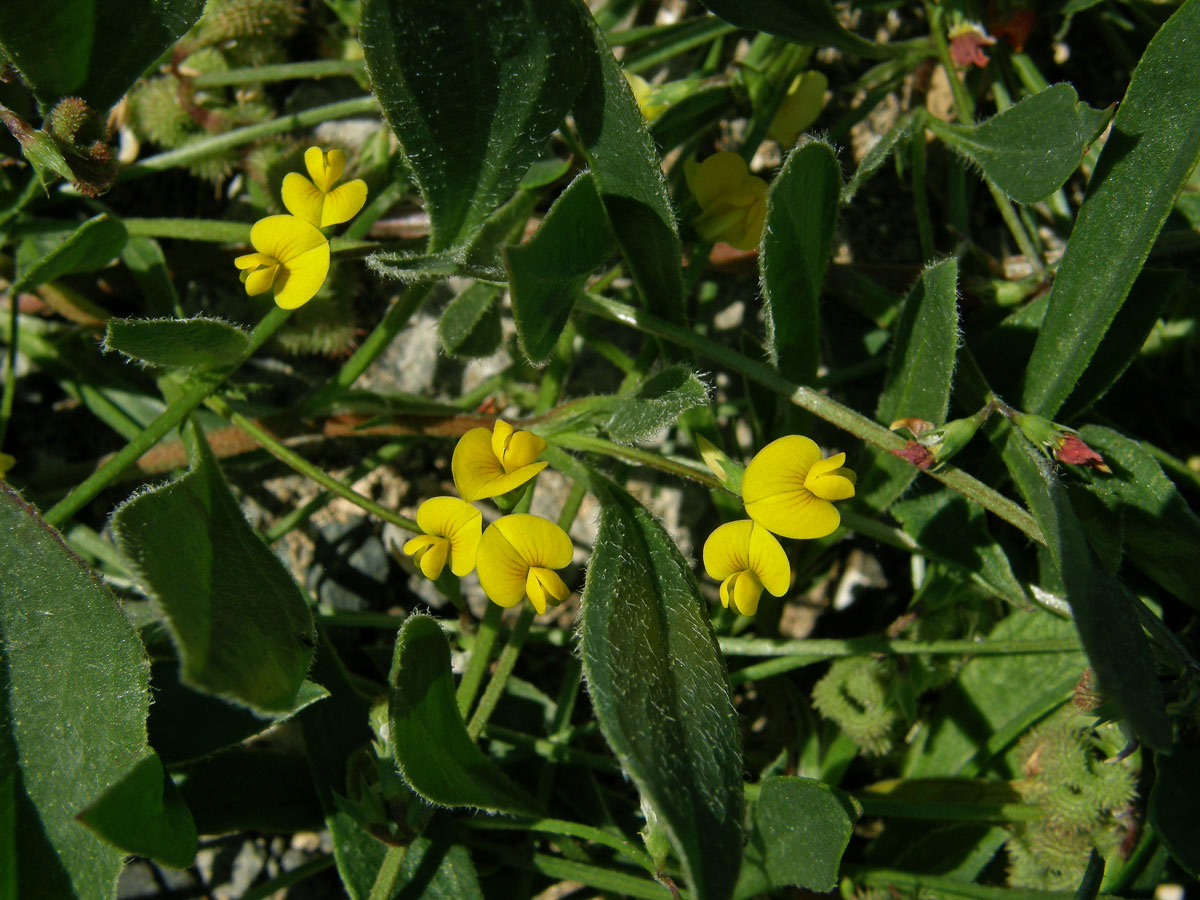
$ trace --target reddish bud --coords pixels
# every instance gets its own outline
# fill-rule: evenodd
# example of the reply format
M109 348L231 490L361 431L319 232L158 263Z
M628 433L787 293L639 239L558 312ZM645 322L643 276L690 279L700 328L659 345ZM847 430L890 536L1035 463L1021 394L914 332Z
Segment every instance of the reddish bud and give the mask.
M937 462L936 457L930 449L914 440L909 440L903 448L889 450L891 454L907 461L911 464L923 470L928 470Z
M1055 453L1055 457L1059 462L1090 467L1106 474L1111 474L1111 470L1106 464L1102 456L1092 449L1075 433L1068 432L1063 435L1062 441Z
M1037 16L1033 10L1025 8L1018 8L1007 19L1000 21L989 21L988 26L989 31L992 35L1002 38L1018 53L1022 52L1025 43L1036 24Z
M964 26L951 32L949 50L951 58L955 65L961 67L972 65L982 68L986 67L990 60L982 48L996 44L995 39L980 29L974 26Z

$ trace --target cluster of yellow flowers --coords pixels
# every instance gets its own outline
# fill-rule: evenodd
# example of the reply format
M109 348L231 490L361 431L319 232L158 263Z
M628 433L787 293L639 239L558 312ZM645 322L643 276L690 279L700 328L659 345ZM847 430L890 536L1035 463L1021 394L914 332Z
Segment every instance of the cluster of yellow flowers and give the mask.
M824 459L817 444L807 437L792 435L775 440L762 449L749 463L742 478L742 496L749 519L722 524L709 536L702 551L703 563L709 576L721 582L720 599L727 609L731 602L740 614L754 616L764 587L774 596L782 596L790 586L791 574L787 556L775 535L799 539L817 539L831 534L840 524L840 514L832 502L855 496L855 473L844 467L845 452Z
M235 261L248 295L255 296L272 289L276 305L286 309L297 308L312 299L326 279L330 264L330 244L320 229L347 222L365 205L367 186L360 178L338 186L347 159L342 151L335 149L325 152L314 146L305 151L304 159L310 178L294 172L285 175L281 191L284 207L292 214L270 216L256 222L251 230L251 242L257 252L236 257Z
M574 551L569 536L556 524L533 514L506 514L483 530L481 513L470 501L498 497L525 485L548 465L536 459L546 447L546 441L528 431L516 430L503 420L497 420L491 431L481 426L468 431L456 446L451 462L452 476L460 497L442 496L426 499L417 510L416 520L423 533L406 542L402 552L412 556L425 577L438 579L448 562L454 575L462 577L477 569L480 586L489 599L502 607L513 607L527 596L539 614L567 599L571 592L556 570L569 565Z

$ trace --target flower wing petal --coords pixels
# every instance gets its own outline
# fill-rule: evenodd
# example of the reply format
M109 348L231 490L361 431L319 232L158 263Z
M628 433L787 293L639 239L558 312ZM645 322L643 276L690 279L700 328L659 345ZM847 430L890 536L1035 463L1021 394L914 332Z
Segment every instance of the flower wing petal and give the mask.
M782 492L793 491L802 487L809 468L821 459L820 449L811 439L798 435L790 435L768 443L748 464L742 482L743 499L748 504Z
M452 456L452 475L456 489L464 500L471 501L497 495L487 492L489 484L504 473L492 448L492 434L486 427L477 427L465 433L456 446Z
M743 572L737 576L732 586L732 601L738 612L746 616L752 616L756 613L763 586L752 572Z
M285 265L305 253L328 243L324 235L313 225L296 216L286 215L277 215L263 218L256 222L251 228L251 242L257 251L272 257Z
M256 296L270 290L279 272L279 265L272 265L268 267L256 269L245 273L244 283L248 296Z
M755 574L765 589L775 596L783 596L790 586L791 578L790 566L786 553L776 538L763 527L754 525L748 539L749 569Z
M815 497L806 488L794 491L777 493L746 504L746 511L756 523L774 534L795 539L813 539L826 536L836 530L840 522L840 514L831 502Z
M338 149L333 149L325 153L318 147L314 146L307 149L304 156L306 167L317 189L323 192L328 192L341 176L345 166L346 158L344 152Z
M715 580L727 579L733 573L744 570L748 567L751 536L754 523L748 519L722 524L711 533L705 542L702 552L703 563L707 574Z
M322 226L323 209L325 202L325 195L308 179L298 173L292 172L284 176L281 189L281 195L285 208L294 216L314 226Z
M548 462L542 461L522 467L510 473L497 475L482 486L481 491L474 499L483 499L499 496L513 490L529 481L548 466Z
M293 309L303 305L314 297L327 277L330 263L330 250L328 242L323 239L322 243L292 258L281 266L281 270L275 282L275 301L278 306L285 309Z
M508 442L514 432L514 427L502 419L497 419L494 423L490 439L490 444L492 452L498 462L503 460Z
M325 195L319 223L321 228L346 222L358 214L365 204L367 193L367 185L362 179L356 179L335 188Z
M236 257L234 261L235 266L241 270L252 269L267 266L273 266L277 264L277 260L263 253L255 252L256 253L247 254Z
M748 174L748 168L744 160L736 153L728 151L721 151L705 159L695 171L690 183L697 202L703 210L709 206L724 193L735 189Z
M548 606L556 606L565 601L570 594L570 590L560 576L553 570L541 567L532 567L529 572L526 582L526 592L538 614L543 614Z
M477 560L477 572L481 588L492 601L503 607L515 606L525 597L529 566L493 522L483 533L478 547Z
M491 526L498 529L527 565L553 569L558 569L570 564L573 554L573 546L569 537L558 525L540 516L528 514L514 514L503 517Z
M515 431L508 441L501 459L502 464L506 472L510 472L533 463L546 447L547 443L543 438L528 431Z

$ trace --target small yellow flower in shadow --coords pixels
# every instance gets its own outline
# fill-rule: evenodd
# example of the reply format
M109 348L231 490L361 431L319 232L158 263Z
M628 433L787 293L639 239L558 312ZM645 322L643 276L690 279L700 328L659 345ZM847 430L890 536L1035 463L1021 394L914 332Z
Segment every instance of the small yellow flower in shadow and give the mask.
M478 549L477 562L479 582L485 594L500 607L512 607L528 596L538 614L544 613L548 606L557 606L570 595L570 590L556 571L572 562L573 548L570 538L558 525L542 517L528 514L513 514L501 518L485 529Z
M6 477L7 473L16 463L16 459L11 455L6 453L0 452L0 480L2 480Z
M474 569L482 531L482 515L477 509L461 499L447 496L439 496L424 501L418 509L416 518L418 525L424 533L406 542L402 552L412 556L424 575L433 581L439 578L448 560L454 575L461 577L467 575Z
M845 453L839 453L824 460L816 443L804 436L791 435L771 442L754 457L746 468L742 483L742 494L747 512L754 521L774 534L797 539L814 539L830 535L840 525L840 514L831 501L847 499L855 495L855 474L844 467Z
M255 296L273 289L276 305L286 309L294 309L309 301L319 290L329 272L330 250L328 240L315 226L294 216L279 215L264 218L255 223L251 230L251 242L257 252L237 257L235 261L248 295Z
M765 220L767 189L766 181L750 174L745 162L737 153L722 151L709 157L699 164L692 160L685 162L685 176L689 188L701 209L701 215L693 220L694 229L704 240L712 242L723 241L740 250L751 250L758 246Z
M303 158L311 180L298 173L293 172L286 175L282 184L282 201L290 213L320 228L343 223L354 217L364 206L368 189L364 181L357 179L335 187L345 168L346 157L343 151L336 149L324 152L318 147L310 147Z
M703 560L706 571L713 579L721 581L720 596L723 606L728 608L731 603L741 615L753 616L756 612L761 594L764 588L775 596L782 596L789 588L791 577L790 566L785 552L775 537L764 528L750 520L740 520L719 526L707 539L703 548Z
M768 129L768 137L776 141L785 149L792 147L800 133L806 130L816 121L822 110L828 85L827 77L821 72L810 69L797 76L777 110Z
M547 462L534 462L546 446L546 441L529 431L515 430L505 421L497 419L491 432L483 426L467 432L459 441L452 456L452 473L456 488L464 499L470 501L502 495L528 482L547 466Z

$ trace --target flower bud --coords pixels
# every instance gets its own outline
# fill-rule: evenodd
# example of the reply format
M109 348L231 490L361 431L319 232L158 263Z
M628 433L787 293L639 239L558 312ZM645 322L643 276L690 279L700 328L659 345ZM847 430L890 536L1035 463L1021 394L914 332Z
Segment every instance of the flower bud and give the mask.
M1062 463L1089 467L1106 474L1111 474L1111 470L1107 465L1101 455L1087 445L1075 430L1063 426L1037 415L1025 413L1015 413L1013 420L1028 439L1041 449L1043 453Z
M701 435L696 434L697 444L701 457L710 470L723 482L727 489L736 494L740 494L742 478L745 471L745 466L728 457L722 450Z
M905 429L913 436L903 448L891 450L891 454L904 459L923 470L937 469L967 444L987 417L989 409L985 407L972 416L950 421L939 427L923 419L909 418L896 420L889 427L893 430Z

